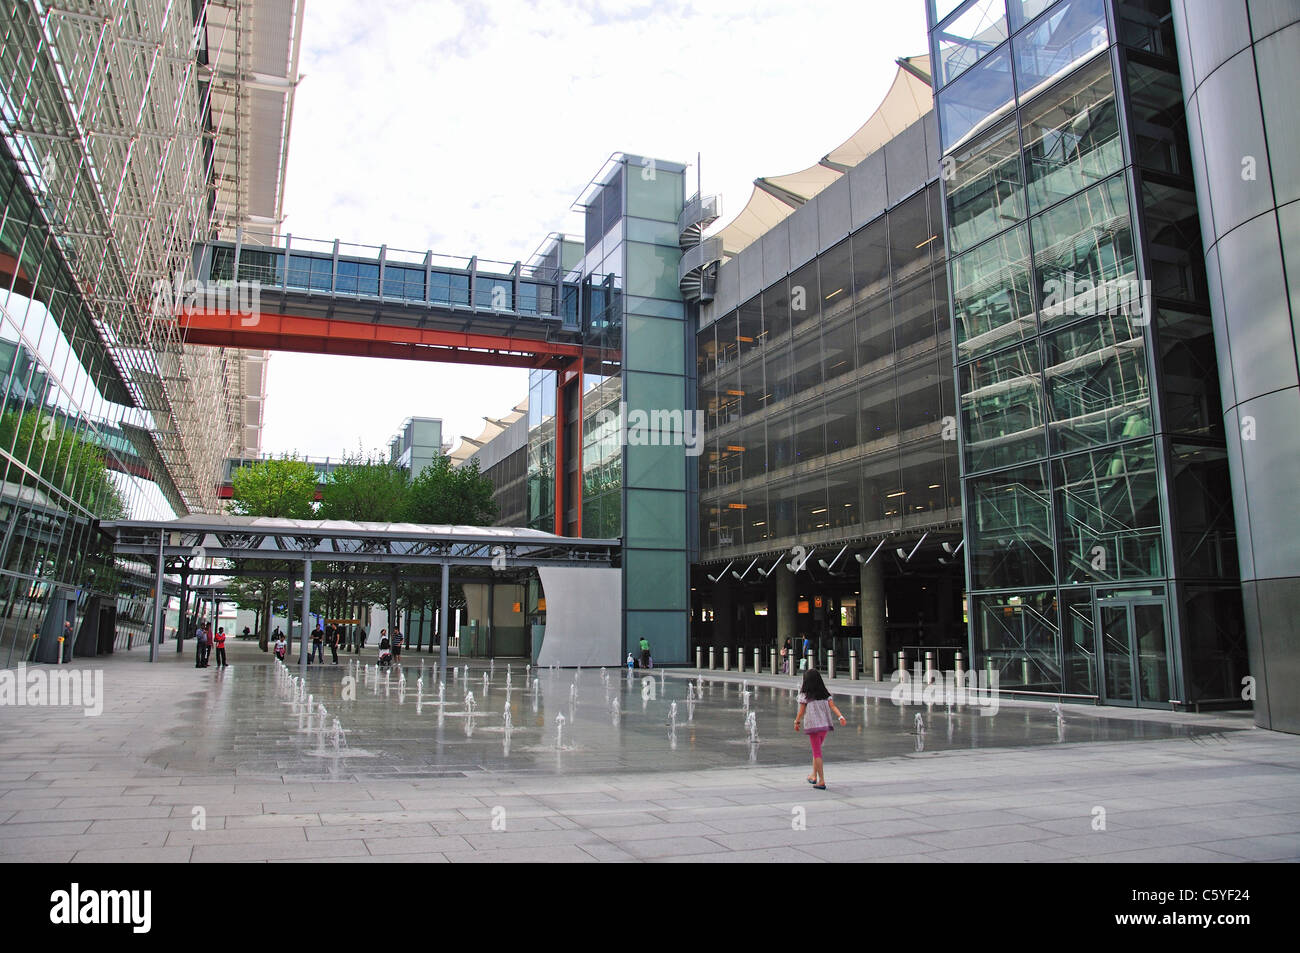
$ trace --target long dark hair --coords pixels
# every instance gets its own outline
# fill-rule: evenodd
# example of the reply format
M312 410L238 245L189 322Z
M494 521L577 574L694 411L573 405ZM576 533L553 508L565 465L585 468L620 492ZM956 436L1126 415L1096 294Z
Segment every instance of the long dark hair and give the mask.
M830 699L831 694L826 687L821 675L816 669L808 668L805 673L800 692L810 701Z

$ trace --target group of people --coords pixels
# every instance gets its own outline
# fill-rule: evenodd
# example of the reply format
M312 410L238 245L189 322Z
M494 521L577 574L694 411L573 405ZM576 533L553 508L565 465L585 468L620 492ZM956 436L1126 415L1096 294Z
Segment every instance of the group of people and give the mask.
M803 636L801 650L797 655L791 639L787 638L780 650L780 664L782 674L790 675L795 673L796 669L801 672L809 668L808 660L811 649L811 643L808 637Z
M226 635L223 627L218 627L214 635L211 625L207 623L200 623L196 631L196 668L208 668L214 647L216 652L216 666L221 668L228 667L225 645L226 641Z
M386 629L382 629L380 634L378 664L382 667L387 667L392 664L400 664L402 650L404 638L399 628L395 627L390 639Z
M348 642L345 629L342 625L327 624L323 627L318 623L311 636L311 652L308 658L308 665L314 660L324 664L324 648L328 647L332 657L332 664L338 665L338 648ZM359 637L364 645L364 633Z

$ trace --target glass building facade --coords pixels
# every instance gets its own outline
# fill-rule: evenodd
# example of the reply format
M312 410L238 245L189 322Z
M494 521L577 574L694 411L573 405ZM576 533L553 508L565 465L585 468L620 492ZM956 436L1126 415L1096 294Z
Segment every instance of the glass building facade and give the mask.
M95 13L18 0L0 4L0 386L0 665L64 660L147 642L154 618L155 567L111 556L98 529L99 520L164 517L218 508L223 461L257 453L261 430L262 355L185 346L164 294L193 274L193 243L239 228L265 211L267 221L278 220L282 180L227 176L241 149L267 148L280 157L293 82L261 98L262 120L248 118L249 90L236 81L214 81L251 37L227 28L227 21L249 13L247 0L234 4L143 2L97 6ZM272 33L260 31L266 75L276 75L275 50L284 50L283 76L296 77L290 53L297 24L289 18ZM65 622L73 627L73 644L60 644Z
M1003 687L1100 697L1105 703L1158 707L1236 702L1247 667L1234 519L1209 294L1202 260L1198 212L1168 3L1113 0L931 0L929 7L940 130L970 603L970 633L976 666L998 672Z

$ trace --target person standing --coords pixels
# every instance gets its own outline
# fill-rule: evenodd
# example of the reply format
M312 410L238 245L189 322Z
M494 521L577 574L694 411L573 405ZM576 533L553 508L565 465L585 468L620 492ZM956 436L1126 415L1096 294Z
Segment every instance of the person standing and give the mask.
M826 789L822 751L822 744L828 732L834 730L831 712L839 721L842 727L848 722L838 709L819 672L811 666L805 673L798 698L799 709L794 722L795 730L808 734L813 754L813 774L807 778L808 782L821 791Z
M639 642L639 647L641 655L641 668L646 669L650 668L650 644L646 638L642 636Z
M227 667L226 652L225 646L226 640L226 636L223 628L219 628L215 637L216 661L217 666L222 668Z
M786 639L780 650L781 662L781 670L782 674L789 674L789 666L790 640Z
M403 636L400 631L400 627L395 627L391 640L391 648L393 656L393 661L400 666L403 643Z
M367 631L364 625L362 625L359 630L358 637L359 638L357 650L357 654L364 650L368 635Z
M339 639L339 627L332 625L327 633L327 644L331 651L332 657L332 663L338 665L338 653L337 651Z
M319 622L311 636L311 648L308 660L309 665L315 659L323 664L323 642L324 634Z

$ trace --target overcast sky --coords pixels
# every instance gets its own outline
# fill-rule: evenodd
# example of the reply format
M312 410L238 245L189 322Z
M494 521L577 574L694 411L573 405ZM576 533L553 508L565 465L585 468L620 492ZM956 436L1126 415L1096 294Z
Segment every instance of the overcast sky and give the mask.
M924 0L867 0L863 2L712 0L703 4L496 0L480 3L309 0L303 27L301 74L293 115L282 228L295 236L509 261L529 258L548 232L581 233L582 221L569 207L612 152L620 151L689 163L687 193L693 192L699 152L704 193L723 195L723 226L748 200L754 178L794 172L814 163L853 133L879 104L895 74L895 57L925 53ZM322 456L383 448L407 416L442 417L445 439L480 433L483 416L501 416L526 395L526 371L413 362L274 353L269 366L263 450Z

